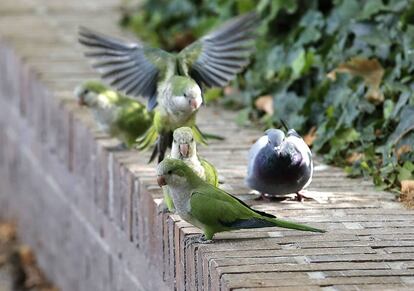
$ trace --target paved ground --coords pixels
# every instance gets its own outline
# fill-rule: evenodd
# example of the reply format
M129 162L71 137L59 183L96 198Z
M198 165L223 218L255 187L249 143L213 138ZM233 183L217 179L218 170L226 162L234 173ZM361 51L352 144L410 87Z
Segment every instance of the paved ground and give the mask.
M341 170L316 163L314 180L309 190L316 201L301 203L294 202L270 203L254 202L243 185L246 165L246 152L252 141L261 133L252 129L240 129L232 122L235 114L212 108L203 108L200 117L200 123L206 131L229 135L225 143L213 143L209 148L201 148L201 154L218 167L221 174L234 193L239 194L250 203L255 203L256 208L274 213L281 217L292 219L325 229L329 232L322 235L275 229L264 229L256 231L241 231L218 235L216 243L209 245L192 245L186 249L182 246L187 238L198 231L175 216L164 217L163 226L172 225L173 236L167 233L163 243L166 252L164 278L179 290L248 290L355 290L410 290L414 288L414 211L405 209L396 201L393 194L375 190L369 181L347 179ZM11 43L21 56L25 57L33 70L39 73L39 78L56 90L69 91L83 79L95 76L80 56L76 38L76 27L81 24L110 33L120 33L115 25L117 0L91 1L72 0L68 1L44 0L1 0L0 37ZM148 186L152 191L155 201L159 203L160 191L152 187L154 180L148 179ZM141 164L134 167L153 173L151 166Z

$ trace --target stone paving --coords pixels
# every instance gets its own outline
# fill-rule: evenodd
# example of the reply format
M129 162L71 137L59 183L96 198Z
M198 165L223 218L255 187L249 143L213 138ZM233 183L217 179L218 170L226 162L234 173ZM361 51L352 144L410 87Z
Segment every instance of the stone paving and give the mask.
M83 80L96 77L81 54L81 47L76 43L78 25L84 25L109 34L121 35L116 23L118 0L89 1L23 0L3 0L0 4L0 45L12 49L24 62L53 96L69 98L65 105L71 113L71 118L81 121L70 128L70 134L80 138L69 143L67 152L56 149L58 157L68 161L69 171L80 176L94 175L85 182L85 190L91 182L95 190L94 203L104 210L102 216L128 235L129 239L125 245L133 251L132 244L143 251L148 263L164 282L163 288L182 290L411 290L414 286L414 211L403 208L392 193L376 190L368 180L346 178L342 170L316 162L314 179L309 190L315 201L301 203L290 201L279 203L256 202L243 185L243 180L246 170L246 153L251 144L261 133L254 129L241 129L234 124L235 114L218 108L202 108L198 118L202 129L229 137L225 142L214 142L208 147L200 147L200 154L216 165L231 191L257 208L290 219L328 230L326 234L316 234L273 228L218 234L215 244L205 245L192 244L186 247L186 240L200 231L183 221L176 215L158 215L157 208L162 196L155 182L153 166L145 163L149 153L139 154L127 151L110 155L107 161L105 147L115 141L97 132L88 112L79 109L70 99L73 88ZM141 282L128 285L119 282L116 290L133 290L131 286L152 286L150 282L145 282L145 271L134 271L132 257L118 255L130 271ZM94 159L103 166L121 170L110 170L101 175L92 172L88 160L77 153L81 151L90 151L97 146ZM41 121L42 115L32 110L31 100L20 100L16 105L27 118ZM117 198L130 188L136 186L148 195L142 196L137 207L134 195ZM102 235L103 243L108 243L109 252L117 254L110 239ZM67 125L54 123L50 119L51 127L66 129ZM0 75L1 82L7 83L8 75ZM55 263L44 257L43 265ZM87 290L80 285L72 290ZM103 198L99 196L102 191L109 194ZM88 212L79 206L81 215ZM70 283L61 283L65 286L75 286ZM51 278L58 278L60 274L53 274Z

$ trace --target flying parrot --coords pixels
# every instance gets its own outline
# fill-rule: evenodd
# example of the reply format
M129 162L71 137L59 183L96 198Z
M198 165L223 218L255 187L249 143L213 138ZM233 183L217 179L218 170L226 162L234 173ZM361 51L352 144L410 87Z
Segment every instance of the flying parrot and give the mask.
M211 242L215 233L226 231L241 229L270 227L274 226L305 231L318 232L324 232L326 231L304 225L279 219L273 215L260 211L252 209L242 201L226 192L206 182L202 179L189 167L181 160L167 158L160 163L157 168L157 181L160 186L168 185L177 212L182 219L201 229L204 234L199 238L198 242L202 243Z
M249 152L248 163L248 174L246 179L246 183L250 188L261 192L259 199L280 197L292 193L296 193L298 201L302 201L305 197L300 192L312 182L313 166L312 154L308 146L297 132L293 129L288 130L286 125L287 135L281 129L270 129L266 131L264 136L260 137L252 147Z
M129 42L114 38L95 32L83 27L79 31L79 42L90 49L84 55L94 61L93 67L99 71L103 79L108 81L111 86L120 91L132 96L143 96L149 99L147 107L149 111L155 109L155 113L153 123L144 136L138 140L139 149L145 149L155 144L152 159L159 155L158 161L163 160L167 147L171 146L172 133L176 128L187 126L192 128L198 142L205 143L202 133L196 127L196 114L203 100L202 89L215 86L222 87L229 83L249 62L250 57L255 47L255 29L258 23L257 13L252 12L230 20L218 28L187 47L177 54L170 53L157 48L152 48L140 42Z
M97 81L87 81L75 88L75 95L77 96L79 104L90 108L100 129L108 134L121 140L126 147L131 148L135 143L137 138L146 132L152 123L153 117L153 113L147 111L144 105L136 100L116 92L101 83Z
M205 159L201 158L197 155L196 142L194 138L192 129L187 127L182 127L175 130L173 134L173 140L170 158L179 159L181 160L194 171L197 175L208 183L217 187L219 182L217 171L214 166ZM164 202L170 212L174 212L175 210L174 204L171 197L169 193L169 186L163 187L164 198Z

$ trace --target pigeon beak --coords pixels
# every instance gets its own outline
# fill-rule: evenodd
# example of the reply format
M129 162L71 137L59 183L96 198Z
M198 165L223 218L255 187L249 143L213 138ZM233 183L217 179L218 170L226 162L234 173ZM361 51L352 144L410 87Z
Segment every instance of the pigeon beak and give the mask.
M179 147L179 149L181 156L187 158L189 153L189 145L187 144L180 144Z
M279 154L281 151L281 146L280 145L275 147L274 146L274 151Z
M157 178L157 182L160 187L167 185L166 181L164 176L160 175L158 175Z
M200 105L196 99L194 98L190 100L190 105L193 110L199 109L198 108Z

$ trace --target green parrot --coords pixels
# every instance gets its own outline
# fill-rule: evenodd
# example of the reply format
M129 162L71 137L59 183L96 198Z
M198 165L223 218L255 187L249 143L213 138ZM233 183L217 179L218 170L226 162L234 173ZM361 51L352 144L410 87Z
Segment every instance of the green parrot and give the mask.
M205 144L205 137L196 126L196 114L203 101L201 88L217 86L222 87L229 83L248 63L255 46L254 40L256 36L255 29L258 23L257 13L252 12L230 20L218 28L187 47L177 54L167 52L157 48L152 48L140 42L129 42L114 38L95 32L83 27L79 31L79 42L90 49L84 55L94 61L93 66L109 84L118 90L132 96L143 96L149 99L147 107L149 111L155 110L153 123L144 136L137 140L139 149L146 149L156 143L151 160L158 156L158 162L163 159L167 148L171 146L173 131L177 128L184 126L192 127L197 141Z
M79 104L90 108L100 129L108 134L121 140L126 147L131 148L135 143L137 138L146 132L152 123L153 117L153 113L147 111L144 105L136 100L116 92L110 89L98 81L87 81L75 88L75 95L77 96Z
M157 181L160 186L168 185L177 212L182 219L203 230L203 234L197 241L201 243L211 242L215 233L226 231L241 229L270 227L274 226L305 231L318 232L322 233L326 231L304 225L279 219L272 215L264 212L252 209L242 201L226 192L206 182L202 179L189 167L183 161L176 159L166 159L157 166Z
M197 155L196 142L194 138L193 131L190 127L182 127L177 129L173 133L173 141L171 151L170 158L179 159L181 160L193 170L197 175L208 183L217 187L219 183L218 175L217 171L214 166L205 159L201 158ZM169 193L169 186L163 187L164 198L164 202L170 212L175 212L175 208L170 194Z

